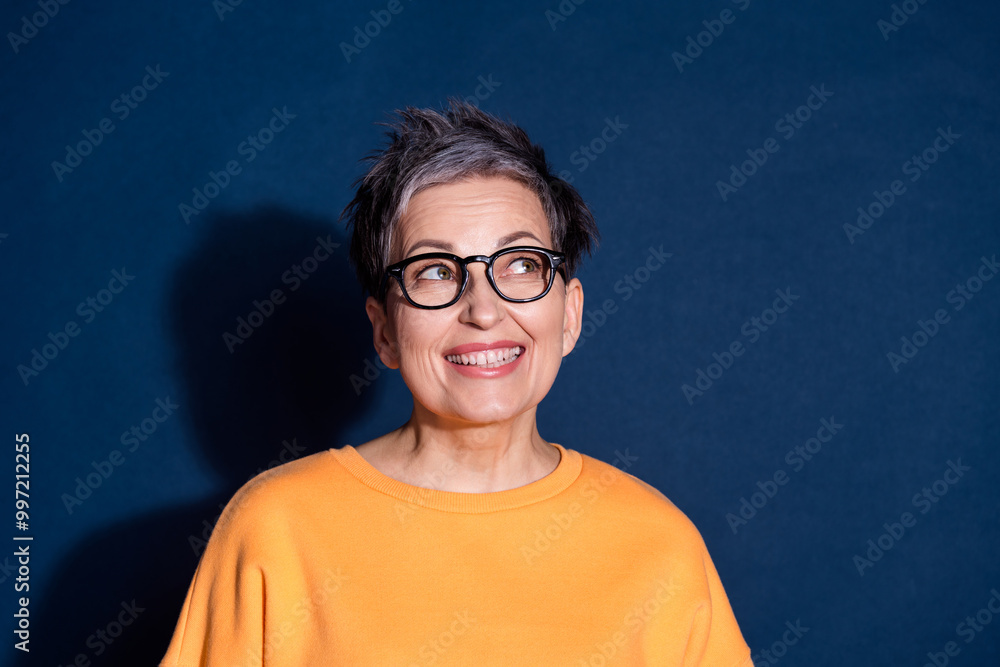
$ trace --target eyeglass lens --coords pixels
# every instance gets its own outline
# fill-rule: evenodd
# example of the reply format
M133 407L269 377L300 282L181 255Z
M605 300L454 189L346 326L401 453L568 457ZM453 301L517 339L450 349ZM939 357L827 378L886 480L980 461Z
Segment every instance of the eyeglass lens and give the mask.
M549 285L551 270L549 259L544 253L528 250L519 250L502 254L495 259L493 266L493 276L497 291L503 296L512 299L530 299L542 295ZM462 288L462 269L459 263L450 259L432 258L410 263L403 272L403 284L407 293L412 300L423 306L440 306L455 300Z

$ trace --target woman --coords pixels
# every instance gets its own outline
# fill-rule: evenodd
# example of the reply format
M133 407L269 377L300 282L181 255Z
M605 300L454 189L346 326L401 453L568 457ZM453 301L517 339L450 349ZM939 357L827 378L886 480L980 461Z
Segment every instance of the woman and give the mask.
M345 213L353 229L351 256L365 290L376 350L385 365L398 370L413 395L413 413L405 425L368 443L324 451L261 474L236 493L220 519L195 574L163 666L420 665L750 665L749 652L700 535L690 521L657 490L612 466L540 437L535 412L580 333L584 291L573 271L598 234L591 215L575 190L550 174L542 151L519 128L454 100L447 111L408 109L400 114L386 149L376 154Z

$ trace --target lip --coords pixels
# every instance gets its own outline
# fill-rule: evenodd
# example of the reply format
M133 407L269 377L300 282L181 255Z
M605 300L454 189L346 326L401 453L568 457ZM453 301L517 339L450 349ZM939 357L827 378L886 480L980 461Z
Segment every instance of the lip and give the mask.
M490 350L519 347L523 350L514 361L495 368L484 368L455 364L444 359L446 365L465 377L485 379L503 377L513 372L520 364L527 353L527 346L523 343L506 340L486 343L469 343L454 347L445 352L443 356L462 354L468 354Z
M464 354L469 354L475 352L483 352L491 350L519 347L526 350L527 346L524 343L507 340L498 341L483 343L470 343L457 346L444 352L444 356Z

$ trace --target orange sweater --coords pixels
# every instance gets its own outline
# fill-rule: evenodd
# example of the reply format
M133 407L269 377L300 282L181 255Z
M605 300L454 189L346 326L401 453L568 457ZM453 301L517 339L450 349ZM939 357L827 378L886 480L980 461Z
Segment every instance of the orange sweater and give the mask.
M481 494L438 491L408 485L381 474L351 446L321 452L267 471L247 483L226 506L197 568L162 667L240 667L494 665L566 666L629 665L732 667L753 665L722 585L698 531L683 513L652 487L606 463L555 444L562 457L556 469L546 477L517 489Z

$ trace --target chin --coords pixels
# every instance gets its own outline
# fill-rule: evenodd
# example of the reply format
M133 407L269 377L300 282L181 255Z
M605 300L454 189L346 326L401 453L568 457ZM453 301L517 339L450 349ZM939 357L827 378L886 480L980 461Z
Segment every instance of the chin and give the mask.
M499 398L493 400L481 397L478 401L473 394L469 393L460 401L449 400L443 404L425 403L424 405L428 411L443 418L483 425L511 420L531 410L536 404L523 404L523 397L518 397L517 403Z
M524 406L488 405L487 406L479 405L474 407L466 406L465 409L456 409L453 414L458 418L470 422L480 424L487 424L508 421L528 411L530 408Z

